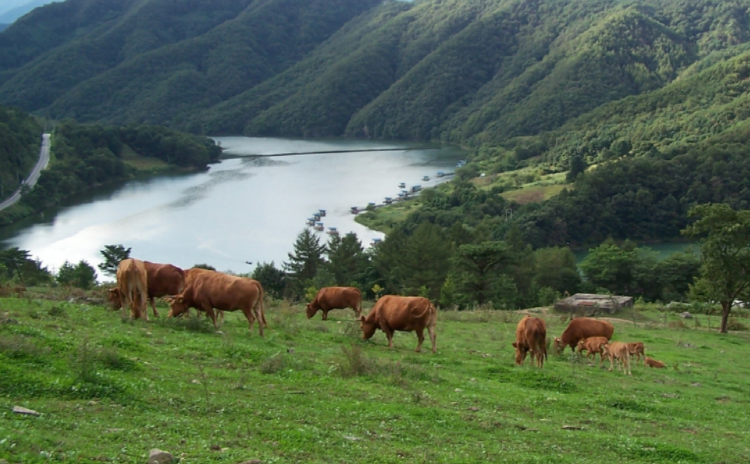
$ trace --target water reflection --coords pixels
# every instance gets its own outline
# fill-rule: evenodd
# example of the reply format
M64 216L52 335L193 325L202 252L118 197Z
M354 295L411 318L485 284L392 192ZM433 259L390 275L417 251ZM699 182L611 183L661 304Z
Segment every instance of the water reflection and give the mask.
M452 148L405 151L341 153L314 155L298 155L280 158L261 158L247 156L297 152L394 148L408 146L404 144L361 141L318 141L263 138L226 137L218 139L227 154L238 157L212 166L208 171L186 175L172 175L130 182L75 199L57 210L0 231L3 246L26 248L53 268L58 268L65 260L76 261L84 259L95 265L102 261L98 251L108 244L122 244L133 249L133 256L158 262L169 262L185 268L204 261L223 270L246 272L252 269L245 262L275 261L277 265L286 259L296 236L302 229L311 213L321 208L329 213L323 220L326 227L336 226L341 233L355 231L365 244L382 235L355 223L348 209L356 204L363 207L369 202L381 203L385 196L397 196L399 182L430 186L441 180L433 178L437 170L451 172L463 153ZM429 174L434 180L424 182L420 179Z

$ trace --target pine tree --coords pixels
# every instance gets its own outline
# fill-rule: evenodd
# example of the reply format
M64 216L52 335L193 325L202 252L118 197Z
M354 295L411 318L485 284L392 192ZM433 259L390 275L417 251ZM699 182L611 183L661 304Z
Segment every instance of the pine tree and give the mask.
M99 264L98 268L107 275L111 276L115 276L117 271L118 266L121 261L130 257L131 248L125 249L123 245L120 244L116 245L105 245L104 249L100 251L105 260L104 262Z
M366 264L366 257L364 253L364 248L355 233L348 233L343 238L338 235L334 235L329 242L327 247L328 267L329 271L333 274L336 285L341 286L351 286L354 282L358 282Z
M283 264L283 269L288 275L292 291L294 295L300 297L304 295L304 289L315 277L322 265L325 263L324 256L326 249L325 245L320 243L320 239L306 227L297 237L294 245L294 249L293 253L288 253L289 261Z

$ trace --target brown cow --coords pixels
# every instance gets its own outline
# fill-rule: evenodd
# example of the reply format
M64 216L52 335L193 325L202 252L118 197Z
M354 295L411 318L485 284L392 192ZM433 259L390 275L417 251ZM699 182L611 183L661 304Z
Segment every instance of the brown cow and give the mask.
M627 344L623 342L613 342L610 344L604 345L603 348L604 355L608 357L610 361L610 366L609 371L612 371L614 360L618 360L618 370L622 370L624 374L631 375L630 364L630 353Z
M663 362L656 360L644 355L644 365L646 365L653 368L666 368L666 366Z
M597 336L605 337L607 340L611 339L614 329L613 325L606 321L599 320L588 318L577 318L572 320L560 338L555 338L554 343L555 351L559 354L563 352L566 346L570 346L574 352L578 342L582 339Z
M259 335L263 336L264 319L262 309L263 292L262 287L257 281L247 278L234 276L214 271L196 268L192 268L185 272L185 287L182 293L171 300L168 317L176 316L193 307L206 312L218 330L214 308L224 311L232 311L241 310L247 319L251 330L256 318L259 322Z
M593 356L595 362L596 353L600 355L600 367L604 358L603 349L604 345L608 344L609 341L604 337L588 337L590 338L581 339L578 343L578 354L582 353L582 351L586 351L587 360L591 356Z
M435 308L428 299L421 297L408 297L388 295L380 298L367 316L360 316L360 327L363 333L363 340L369 340L378 328L384 331L388 339L389 348L393 347L392 339L395 331L417 331L418 343L415 351L420 352L424 338L423 329L428 329L432 345L432 352L436 354L436 329L437 313Z
M162 264L143 261L147 276L147 283L148 299L155 317L159 316L154 301L155 297L160 297L179 294L184 289L184 270L170 264ZM109 300L115 308L122 307L122 302L119 290L117 288L109 290Z
M645 348L643 342L634 342L626 344L628 345L629 352L631 356L637 356L637 360L640 361L642 355L645 359Z
M148 297L147 286L147 275L143 261L135 259L129 258L120 262L118 266L116 275L117 279L117 287L122 303L123 308L130 306L131 310L131 318L135 319L140 318L145 318L148 322L148 317L146 303Z
M322 310L322 319L327 320L328 312L333 309L339 309L352 308L357 318L361 317L361 304L362 298L360 290L354 287L325 287L320 289L313 301L307 304L306 313L308 319L312 318L319 310Z
M535 358L538 365L541 369L547 356L546 347L546 326L543 320L535 317L526 316L517 324L516 341L512 344L516 351L516 365L522 365L529 350Z

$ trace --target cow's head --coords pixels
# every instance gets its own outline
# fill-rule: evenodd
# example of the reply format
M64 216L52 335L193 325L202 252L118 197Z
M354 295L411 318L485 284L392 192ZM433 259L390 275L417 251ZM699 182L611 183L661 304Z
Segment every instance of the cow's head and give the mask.
M604 357L608 357L610 354L610 345L606 344L601 346L601 356Z
M118 288L108 289L108 299L111 304L113 309L118 309L122 307L122 303L121 296L120 292Z
M378 327L378 325L373 321L368 321L365 316L361 316L358 318L360 323L360 327L363 333L362 340L369 340L374 334Z
M582 339L578 341L577 347L580 351L584 346L586 342L586 339Z
M556 337L555 336L553 344L555 352L558 354L562 353L565 347L565 345L560 338Z
M526 356L528 350L520 346L518 342L513 342L512 345L515 349L516 355L516 363L517 365L521 365Z
M185 312L189 309L189 306L182 295L178 295L171 298L164 298L170 304L170 310L167 317L172 317L177 316Z
M317 312L319 309L315 299L313 302L307 304L306 309L306 314L308 319L312 318Z

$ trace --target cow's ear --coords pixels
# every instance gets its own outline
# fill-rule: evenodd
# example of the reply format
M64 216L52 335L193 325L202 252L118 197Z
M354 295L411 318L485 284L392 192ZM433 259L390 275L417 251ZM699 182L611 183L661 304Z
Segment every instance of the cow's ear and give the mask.
M178 296L176 299L176 300L178 303L182 303L184 302L184 298L182 296Z
M518 343L517 342L513 342L512 345L515 349L516 348L518 347Z
M360 315L358 319L360 322L364 322L366 318L365 317L364 315Z

